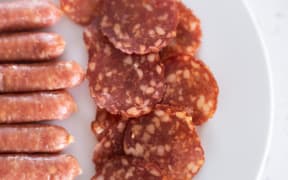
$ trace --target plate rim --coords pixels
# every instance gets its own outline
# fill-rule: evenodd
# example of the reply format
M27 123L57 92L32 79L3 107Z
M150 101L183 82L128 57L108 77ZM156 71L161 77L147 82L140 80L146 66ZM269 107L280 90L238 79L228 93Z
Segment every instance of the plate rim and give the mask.
M262 51L264 58L265 68L266 66L268 88L269 94L268 92L269 98L268 96L269 102L269 114L268 131L266 136L266 140L265 149L262 155L262 158L261 163L258 169L258 174L257 172L256 180L260 180L263 178L264 172L271 147L272 137L273 137L274 121L274 94L273 81L273 77L271 63L271 59L268 48L267 47L265 39L264 41L264 36L256 17L247 1L248 0L241 0L248 15L253 25L253 27L255 31L260 44L260 47Z

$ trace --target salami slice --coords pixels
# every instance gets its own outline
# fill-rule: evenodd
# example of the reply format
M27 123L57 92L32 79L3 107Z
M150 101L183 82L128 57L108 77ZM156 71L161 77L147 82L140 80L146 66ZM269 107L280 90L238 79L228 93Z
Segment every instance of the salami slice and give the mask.
M192 117L188 115L184 111L180 111L165 105L157 105L154 111L149 114L140 118L129 121L125 130L124 143L124 150L127 155L144 158L147 162L154 162L158 164L165 176L170 177L167 179L176 180L183 179L187 180L192 178L200 169L204 162L204 152L201 146L200 140L192 123Z
M203 62L198 60L191 56L187 55L179 55L174 57L164 60L166 83L167 87L162 103L167 104L178 107L181 106L185 108L185 110L191 114L193 118L193 123L197 125L201 125L214 115L217 107L217 103L218 95L219 91L217 83L212 73L207 66Z
M65 13L68 17L76 23L82 25L87 25L91 23L94 17L100 14L101 8L101 4L103 0L60 0L61 8Z
M103 2L103 17L101 21L101 27L102 31L109 39L113 43L115 47L126 53L131 54L133 53L138 54L145 54L153 52L158 52L170 42L176 35L176 29L178 22L178 13L175 0L167 0L163 1L155 0L115 0L107 0Z
M94 99L98 107L105 109L112 114L120 114L126 118L134 117L138 117L151 111L155 104L159 102L163 96L164 90L164 70L158 54L148 54L144 56L132 55L128 55L115 48L101 32L97 29L97 25L91 24L86 30L84 34L84 38L90 54L89 64L87 74L91 95Z
M97 111L97 113L95 121L93 121L91 125L93 133L94 133L98 141L100 141L105 137L106 137L110 130L118 124L122 118L118 115L113 115L109 113L105 110L98 108Z
M116 156L111 159L101 166L97 167L97 172L96 176L93 177L94 180L106 180L110 179L119 180L125 179L126 180L162 180L162 177L161 172L159 168L156 164L151 163L147 163L140 159L133 158L126 156Z
M101 136L100 142L96 145L94 152L94 161L97 166L102 164L108 160L110 158L115 155L120 155L124 154L123 147L123 145L124 131L126 127L127 121L122 121L120 117L121 116L114 116L110 114L107 112L102 112L106 114L106 116L110 118L111 119L106 119L110 121L109 127L107 127L101 135L105 135L106 136Z
M200 20L195 16L195 14L180 1L176 3L178 8L179 14L179 23L177 27L177 35L175 39L166 47L161 51L161 58L168 58L166 57L177 55L177 53L184 53L192 55L195 55L201 43L202 33Z

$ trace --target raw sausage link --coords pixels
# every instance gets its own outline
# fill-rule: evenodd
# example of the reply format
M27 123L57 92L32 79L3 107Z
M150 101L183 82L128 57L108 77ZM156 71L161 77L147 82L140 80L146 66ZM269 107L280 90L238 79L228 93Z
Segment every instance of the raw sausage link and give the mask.
M27 30L36 29L50 26L56 23L61 17L62 13L56 6L49 2L41 1L25 1L21 1L0 3L0 32L6 31L10 31Z
M0 155L0 169L1 175L0 180L38 180L42 179L61 180L73 180L77 176L81 174L81 169L77 161L73 156L69 155L43 155L39 156L17 155Z
M48 153L59 152L61 151L71 143L73 142L73 137L63 128L58 126L50 125L37 125L30 124L26 125L0 125L0 152L3 153L35 153L44 152Z
M35 61L52 59L60 56L64 51L65 46L65 42L61 36L57 34L53 33L45 33L42 32L38 33L28 33L6 34L0 35L0 62L11 61Z
M0 123L17 123L32 122L48 120L52 120L56 119L61 120L68 118L72 113L76 111L77 107L75 102L72 97L68 92L64 91L57 91L53 92L30 93L24 94L6 94L0 95Z
M35 64L23 65L24 64L16 65L9 64L5 65L0 65L0 92L25 92L29 91L50 90L54 90L68 88L73 87L81 83L84 78L84 71L79 64L73 61L68 62L66 61L55 61L57 62L52 62Z

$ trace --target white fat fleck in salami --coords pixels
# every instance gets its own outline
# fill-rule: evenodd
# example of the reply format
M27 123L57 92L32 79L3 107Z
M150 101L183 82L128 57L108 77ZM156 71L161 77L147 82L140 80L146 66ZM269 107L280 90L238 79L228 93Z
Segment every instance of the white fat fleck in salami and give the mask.
M177 27L177 36L168 45L168 46L163 49L160 54L162 59L177 55L177 54L182 53L189 54L193 56L196 54L199 48L201 43L202 33L200 20L197 18L195 14L180 1L178 1L177 4L178 9L179 13L179 23Z
M124 152L128 155L139 158L142 158L149 162L157 163L165 176L172 180L184 179L187 180L192 178L201 168L204 162L204 152L195 128L192 123L192 117L180 109L173 108L165 105L157 105L155 109L149 114L136 119L131 120L127 125L124 138Z
M102 31L114 45L115 47L128 54L145 54L153 52L158 52L170 42L176 35L176 29L178 22L178 12L175 0L167 0L163 1L155 0L136 0L108 0L103 2L103 17L100 24Z
M212 118L216 110L217 106L217 102L219 91L218 87L217 82L209 68L201 61L189 55L176 55L178 56L171 57L163 61L165 68L165 75L167 88L166 89L164 97L162 101L163 104L168 104L177 107L183 107L185 111L191 114L193 118L193 124L200 125L204 123L210 118Z
M56 23L62 16L61 10L57 8L54 4L49 1L41 0L34 1L28 0L17 0L19 1L7 2L0 2L0 32L12 31L27 30L37 29L41 28L48 27Z
M115 48L101 32L97 29L97 25L92 24L85 30L84 37L89 53L90 57L88 66L87 75L89 82L90 92L96 103L100 108L105 109L112 114L120 114L127 118L134 117L138 117L151 111L155 104L159 102L163 96L164 86L164 71L158 54L148 54L144 56L132 55L128 55Z
M97 180L106 180L110 179L121 180L123 179L128 180L162 180L163 178L160 170L158 166L154 163L148 163L141 159L133 158L132 158L128 156L114 156L114 157L107 161L102 165L97 167L96 168L97 173L96 174L92 179Z

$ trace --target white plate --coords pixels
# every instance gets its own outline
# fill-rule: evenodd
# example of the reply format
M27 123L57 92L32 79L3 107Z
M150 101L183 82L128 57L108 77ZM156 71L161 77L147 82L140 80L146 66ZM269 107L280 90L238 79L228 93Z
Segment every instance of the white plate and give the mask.
M271 126L271 97L269 77L265 55L263 48L254 24L246 8L240 0L189 0L185 0L186 5L192 8L201 19L204 36L200 56L210 67L214 73L219 83L220 88L219 107L215 117L208 123L199 129L203 145L206 152L206 162L203 168L195 180L255 180L259 175L267 147ZM78 159L84 172L77 180L89 180L95 173L94 166L91 160L93 151L96 141L90 129L90 124L95 116L95 107L89 95L87 81L79 87L75 88L71 91L77 102L79 107L79 111L66 121L56 123L62 125L68 129L77 141L69 147L65 152L75 155ZM87 56L82 38L82 28L65 18L52 29L61 34L65 39L67 43L65 54L61 59L68 60L77 60L85 69L87 65Z

